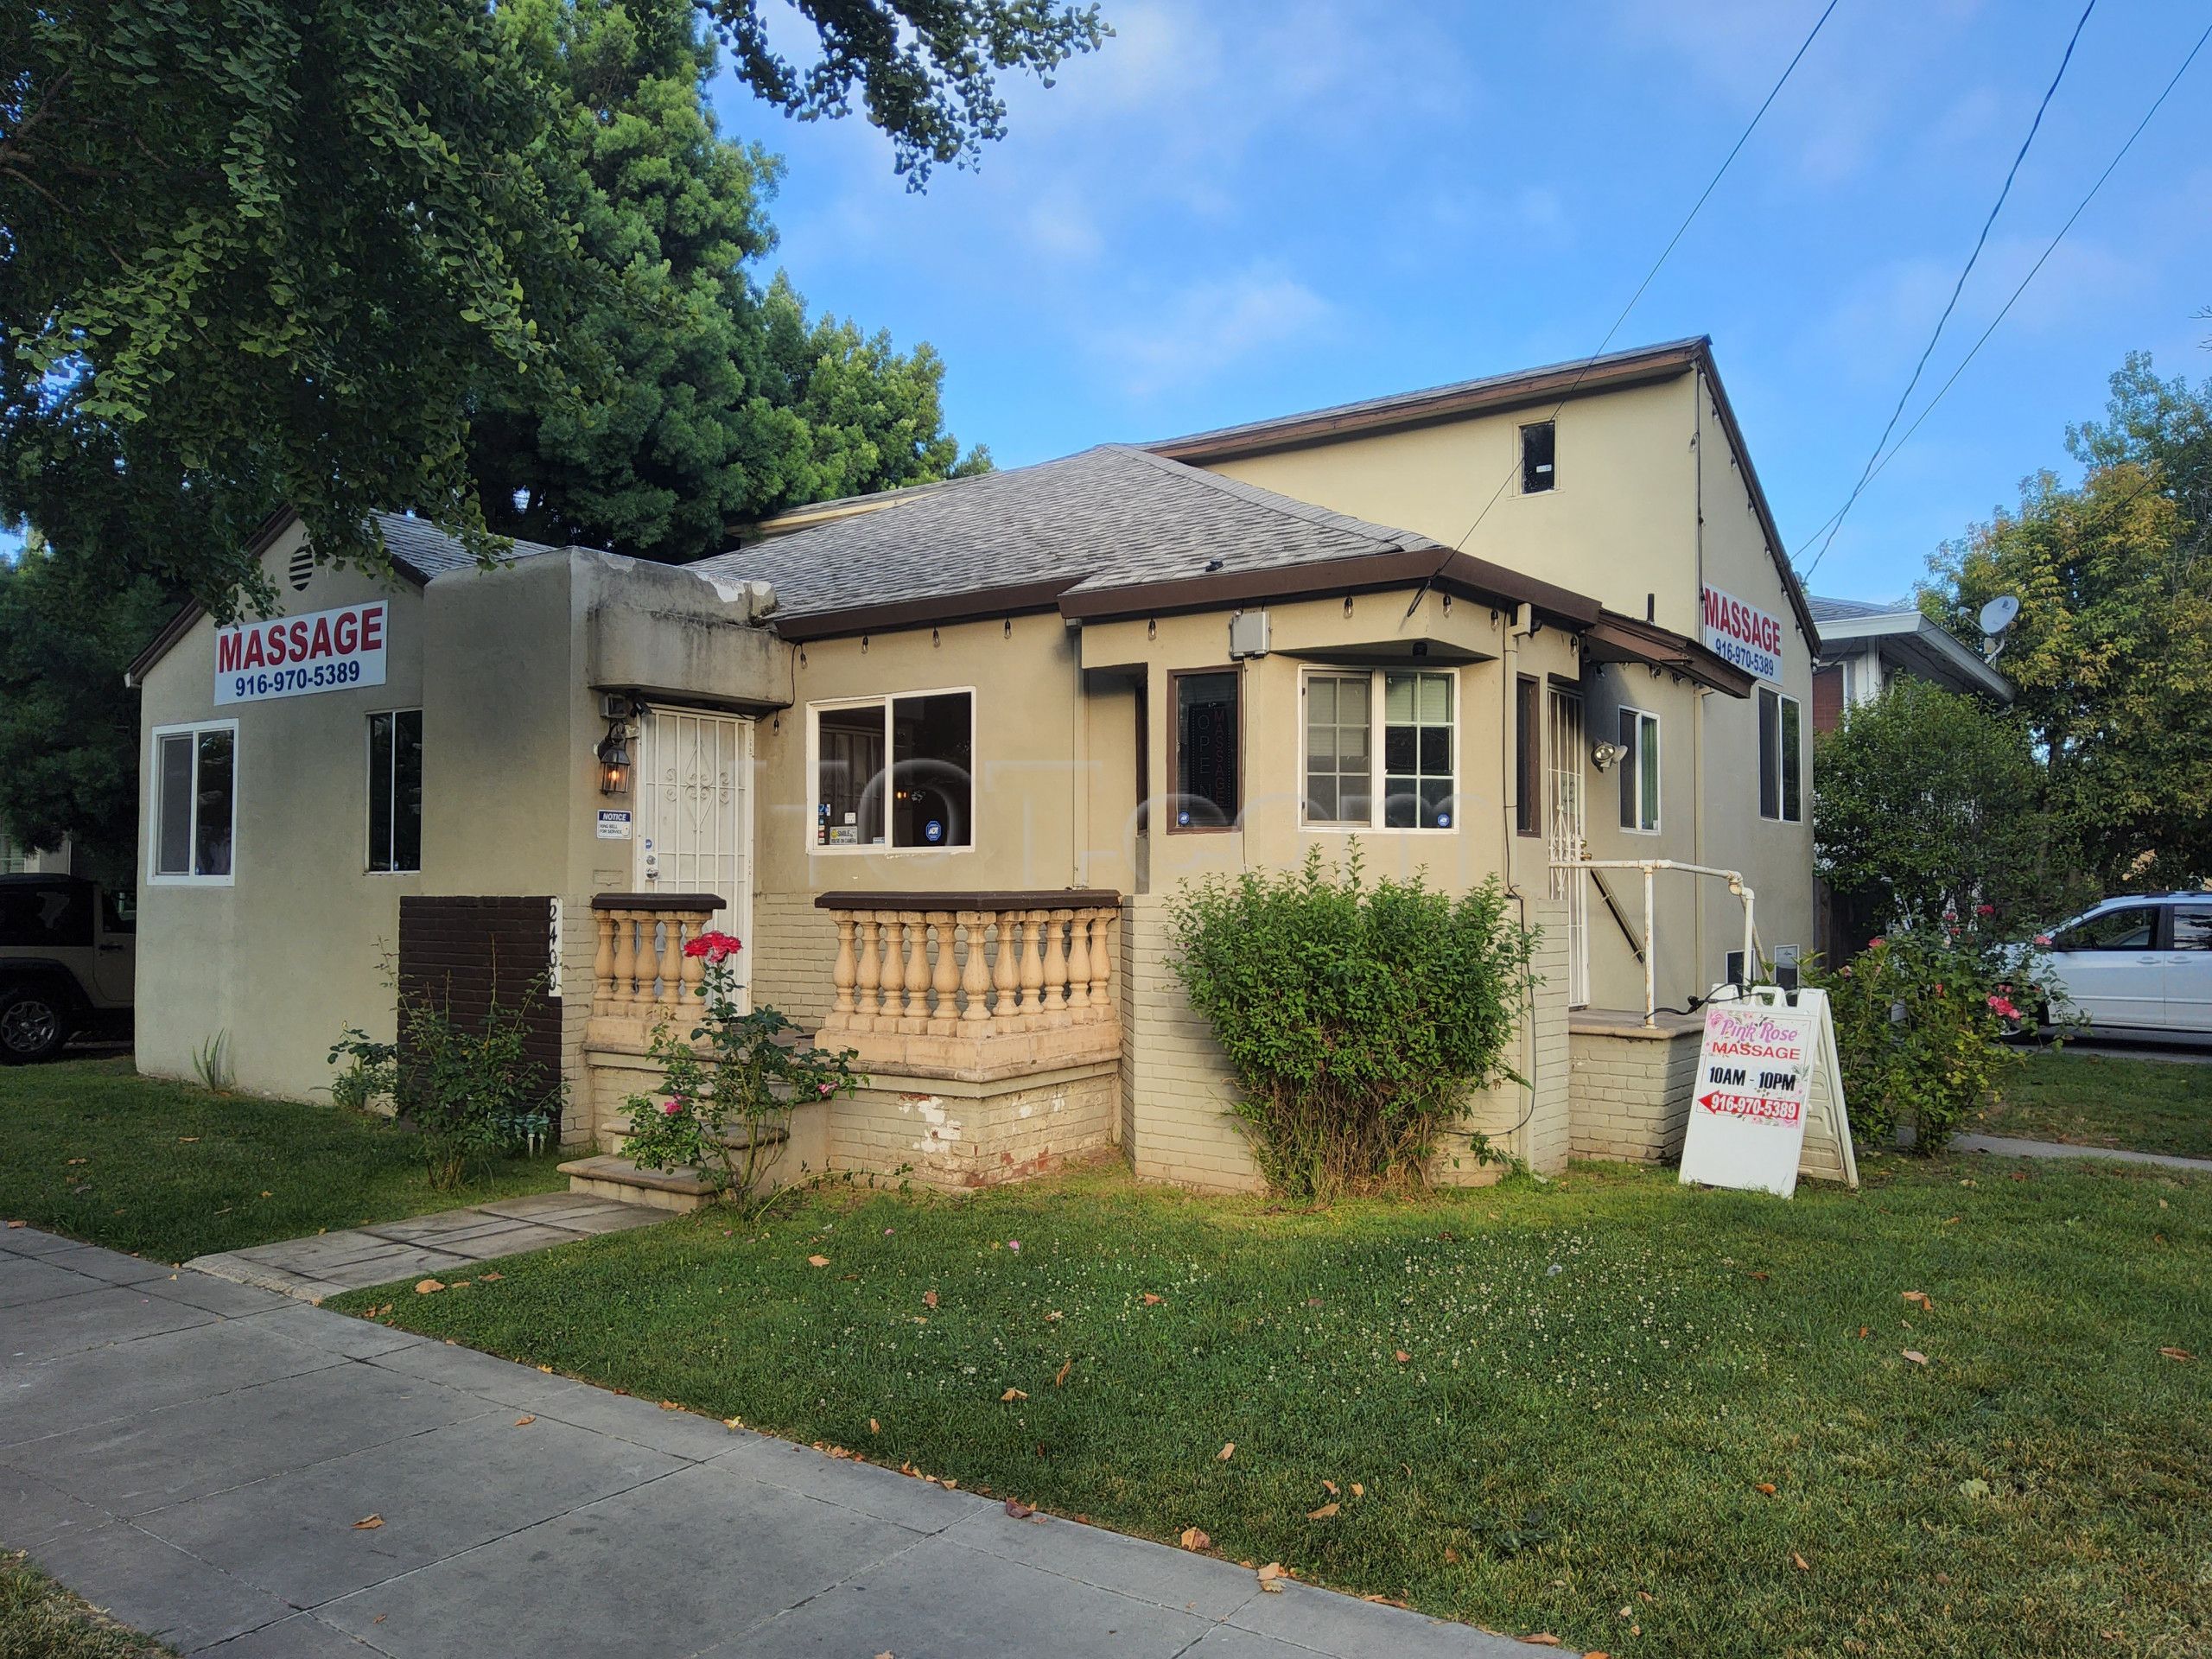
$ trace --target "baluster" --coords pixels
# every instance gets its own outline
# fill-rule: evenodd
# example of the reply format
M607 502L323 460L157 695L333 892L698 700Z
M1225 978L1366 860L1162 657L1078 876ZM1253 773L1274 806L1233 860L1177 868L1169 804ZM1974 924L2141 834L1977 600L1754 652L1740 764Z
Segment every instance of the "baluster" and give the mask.
M1099 910L1091 913L1092 940L1090 1001L1096 1019L1105 1020L1111 1017L1111 1003L1109 940L1119 917L1119 911Z
M1066 1001L1072 1023L1086 1023L1090 1020L1089 991L1091 971L1090 963L1089 912L1078 911L1071 912L1068 937Z
M854 1029L863 1032L874 1030L880 999L880 976L879 922L875 912L859 912L855 920L861 935L861 946L856 971L857 1004L854 1020Z
M1044 989L1043 1009L1047 1025L1058 1026L1066 1023L1068 958L1063 942L1063 925L1070 912L1057 911L1039 913L1043 918L1041 946L1041 974Z
M705 976L704 959L686 954L680 957L680 986L675 994L680 1020L688 1021L690 1017L690 1010L696 1009L700 1003L700 988L703 986ZM704 931L704 918L701 918L685 931L695 938L698 933ZM690 1027L686 1023L678 1027L688 1036Z
M658 969L659 982L656 1001L660 1007L666 1010L676 1010L680 1007L683 964L688 960L683 953L683 922L679 916L671 913L664 918L661 958Z
M933 998L929 1028L932 1033L948 1035L957 1031L959 1021L957 998L961 976L951 913L944 912L928 912L927 921L935 937L936 954L931 985Z
M964 1007L961 1009L960 1027L969 1035L980 1035L987 1027L988 1014L986 1002L989 984L984 934L987 918L982 912L960 912L957 918L959 929L966 938L966 955L960 984L964 995Z
M612 913L602 910L594 913L597 942L594 964L594 1000L596 1011L604 1012L611 1006L614 957L614 924Z
M899 912L880 912L885 944L882 983L881 1009L874 1028L882 1032L898 1032L904 1000L902 995L905 982L904 918Z
M1040 996L1043 977L1040 952L1042 942L1039 936L1046 914L1042 912L1020 912L1020 965L1021 992L1020 1008L1023 1027L1027 1029L1040 1023L1042 1012Z
M833 982L836 990L834 1010L829 1024L838 1028L850 1027L854 1022L855 971L855 921L849 912L837 913L838 950L833 970Z
M1020 982L1020 951L1018 918L1015 912L1003 912L995 913L996 957L993 968L994 995L994 1031L1008 1032L1016 1029L1017 1002Z
M613 959L613 1001L626 1011L634 994L636 963L633 933L635 912L625 910L610 912L616 924L616 943Z
M905 974L906 995L903 1014L898 1029L912 1035L926 1030L930 983L930 966L927 955L927 929L922 912L901 912L909 944Z

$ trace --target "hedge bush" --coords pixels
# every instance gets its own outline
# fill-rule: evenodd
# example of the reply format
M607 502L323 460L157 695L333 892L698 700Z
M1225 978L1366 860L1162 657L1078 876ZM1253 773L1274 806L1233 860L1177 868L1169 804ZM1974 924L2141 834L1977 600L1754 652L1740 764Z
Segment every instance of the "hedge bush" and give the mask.
M1464 1113L1473 1092L1504 1080L1523 1081L1505 1058L1529 988L1534 933L1510 916L1508 898L1494 880L1456 898L1427 889L1422 878L1363 883L1356 843L1341 874L1326 871L1316 849L1298 871L1212 878L1182 891L1169 907L1177 938L1171 965L1227 1056L1240 1093L1236 1108L1264 1177L1278 1193L1308 1199L1422 1183L1442 1132ZM1470 1135L1475 1157L1491 1157L1485 1138Z

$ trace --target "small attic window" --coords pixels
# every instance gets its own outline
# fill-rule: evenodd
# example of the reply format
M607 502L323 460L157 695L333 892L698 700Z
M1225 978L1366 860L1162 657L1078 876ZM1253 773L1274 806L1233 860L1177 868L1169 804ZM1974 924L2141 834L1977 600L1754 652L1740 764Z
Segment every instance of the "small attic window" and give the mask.
M314 572L315 562L311 547L303 544L290 558L288 569L290 588L296 592L303 592L308 586Z
M1554 422L1548 421L1522 426L1519 429L1521 446L1521 488L1523 494L1548 492L1555 487L1555 429Z

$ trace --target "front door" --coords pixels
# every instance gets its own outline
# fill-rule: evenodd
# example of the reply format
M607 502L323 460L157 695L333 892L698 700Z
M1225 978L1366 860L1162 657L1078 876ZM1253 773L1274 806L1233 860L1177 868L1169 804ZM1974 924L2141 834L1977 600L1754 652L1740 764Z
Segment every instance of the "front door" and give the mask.
M748 719L690 709L651 707L642 715L637 768L636 884L640 893L714 893L726 901L707 925L737 936L747 948L734 959L739 982L748 982L751 948L751 785L754 722Z
M1586 789L1583 771L1584 740L1584 699L1579 692L1554 687L1551 690L1548 753L1552 786L1552 824L1550 843L1553 898L1565 901L1567 915L1569 1006L1585 1007L1590 1001L1588 959L1588 871L1558 868L1561 861L1587 858Z

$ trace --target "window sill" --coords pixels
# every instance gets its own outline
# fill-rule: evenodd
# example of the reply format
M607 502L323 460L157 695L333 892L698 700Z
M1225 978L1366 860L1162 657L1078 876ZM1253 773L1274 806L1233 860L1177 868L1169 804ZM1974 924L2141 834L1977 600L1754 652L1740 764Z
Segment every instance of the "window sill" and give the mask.
M235 885L235 874L214 876L165 874L149 874L147 879L149 886L170 887L228 887Z
M867 856L904 857L918 855L966 855L975 851L973 843L948 846L912 846L868 845L847 846L810 844L806 849L810 855L836 857Z

